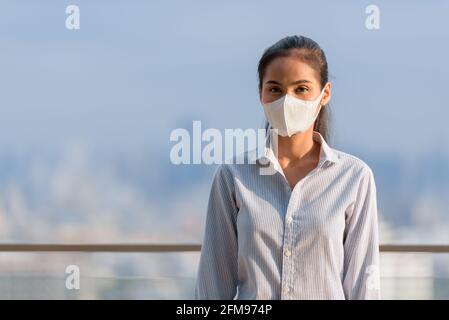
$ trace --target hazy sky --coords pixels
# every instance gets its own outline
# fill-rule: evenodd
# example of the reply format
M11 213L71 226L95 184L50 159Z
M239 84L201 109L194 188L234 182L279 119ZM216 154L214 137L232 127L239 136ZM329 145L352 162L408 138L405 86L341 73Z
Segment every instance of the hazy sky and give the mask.
M155 151L170 148L169 134L172 129L182 126L190 127L193 120L203 120L203 127L228 128L260 127L265 117L258 100L256 71L257 63L264 49L286 35L298 34L310 37L318 42L327 54L333 87L331 106L334 118L333 145L345 151L360 148L382 153L387 151L415 156L438 148L449 154L449 92L447 85L449 46L449 2L443 1L257 1L34 1L0 0L0 148L57 150L74 141L85 141L95 147L117 150L148 148ZM65 28L65 7L76 3L81 9L81 30L70 31ZM365 7L374 3L380 7L380 30L368 30L365 26Z

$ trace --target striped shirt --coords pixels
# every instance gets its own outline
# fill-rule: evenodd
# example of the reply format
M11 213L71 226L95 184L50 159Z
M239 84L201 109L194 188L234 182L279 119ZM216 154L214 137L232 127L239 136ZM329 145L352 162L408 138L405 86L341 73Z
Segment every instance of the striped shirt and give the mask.
M291 189L273 151L272 143L266 143L261 153L244 152L245 164L239 164L235 161L220 164L215 172L209 197L203 241L195 287L195 299L380 299L380 278L376 186L371 168L359 158L330 147L319 132L313 131L313 139L320 143L319 164ZM274 169L274 174L261 174L267 163Z

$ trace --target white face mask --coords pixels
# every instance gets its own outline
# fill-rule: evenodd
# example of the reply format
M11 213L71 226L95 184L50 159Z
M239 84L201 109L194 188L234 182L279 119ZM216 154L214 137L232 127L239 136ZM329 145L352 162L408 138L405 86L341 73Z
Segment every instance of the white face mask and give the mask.
M276 100L270 103L263 104L265 114L268 121L274 129L278 129L278 135L291 137L294 133L301 133L307 130L315 120L318 115L318 112L315 116L315 112L316 112L324 92L324 87L319 96L313 100L303 100L287 94Z

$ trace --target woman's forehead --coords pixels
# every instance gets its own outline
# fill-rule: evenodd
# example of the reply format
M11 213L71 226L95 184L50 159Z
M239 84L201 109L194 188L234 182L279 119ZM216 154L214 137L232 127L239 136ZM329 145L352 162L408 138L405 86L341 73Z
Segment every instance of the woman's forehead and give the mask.
M273 60L267 66L265 74L264 81L275 80L279 82L290 82L300 80L318 81L315 70L308 64L302 60L297 57L287 56L289 57L278 57Z

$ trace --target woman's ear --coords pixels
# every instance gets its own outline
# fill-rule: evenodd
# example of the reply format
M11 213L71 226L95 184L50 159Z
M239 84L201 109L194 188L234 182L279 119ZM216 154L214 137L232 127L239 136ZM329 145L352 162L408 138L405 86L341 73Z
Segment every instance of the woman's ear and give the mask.
M321 105L323 105L323 106L328 104L331 98L331 83L329 82L327 82L324 87L324 91L323 96L321 100Z

